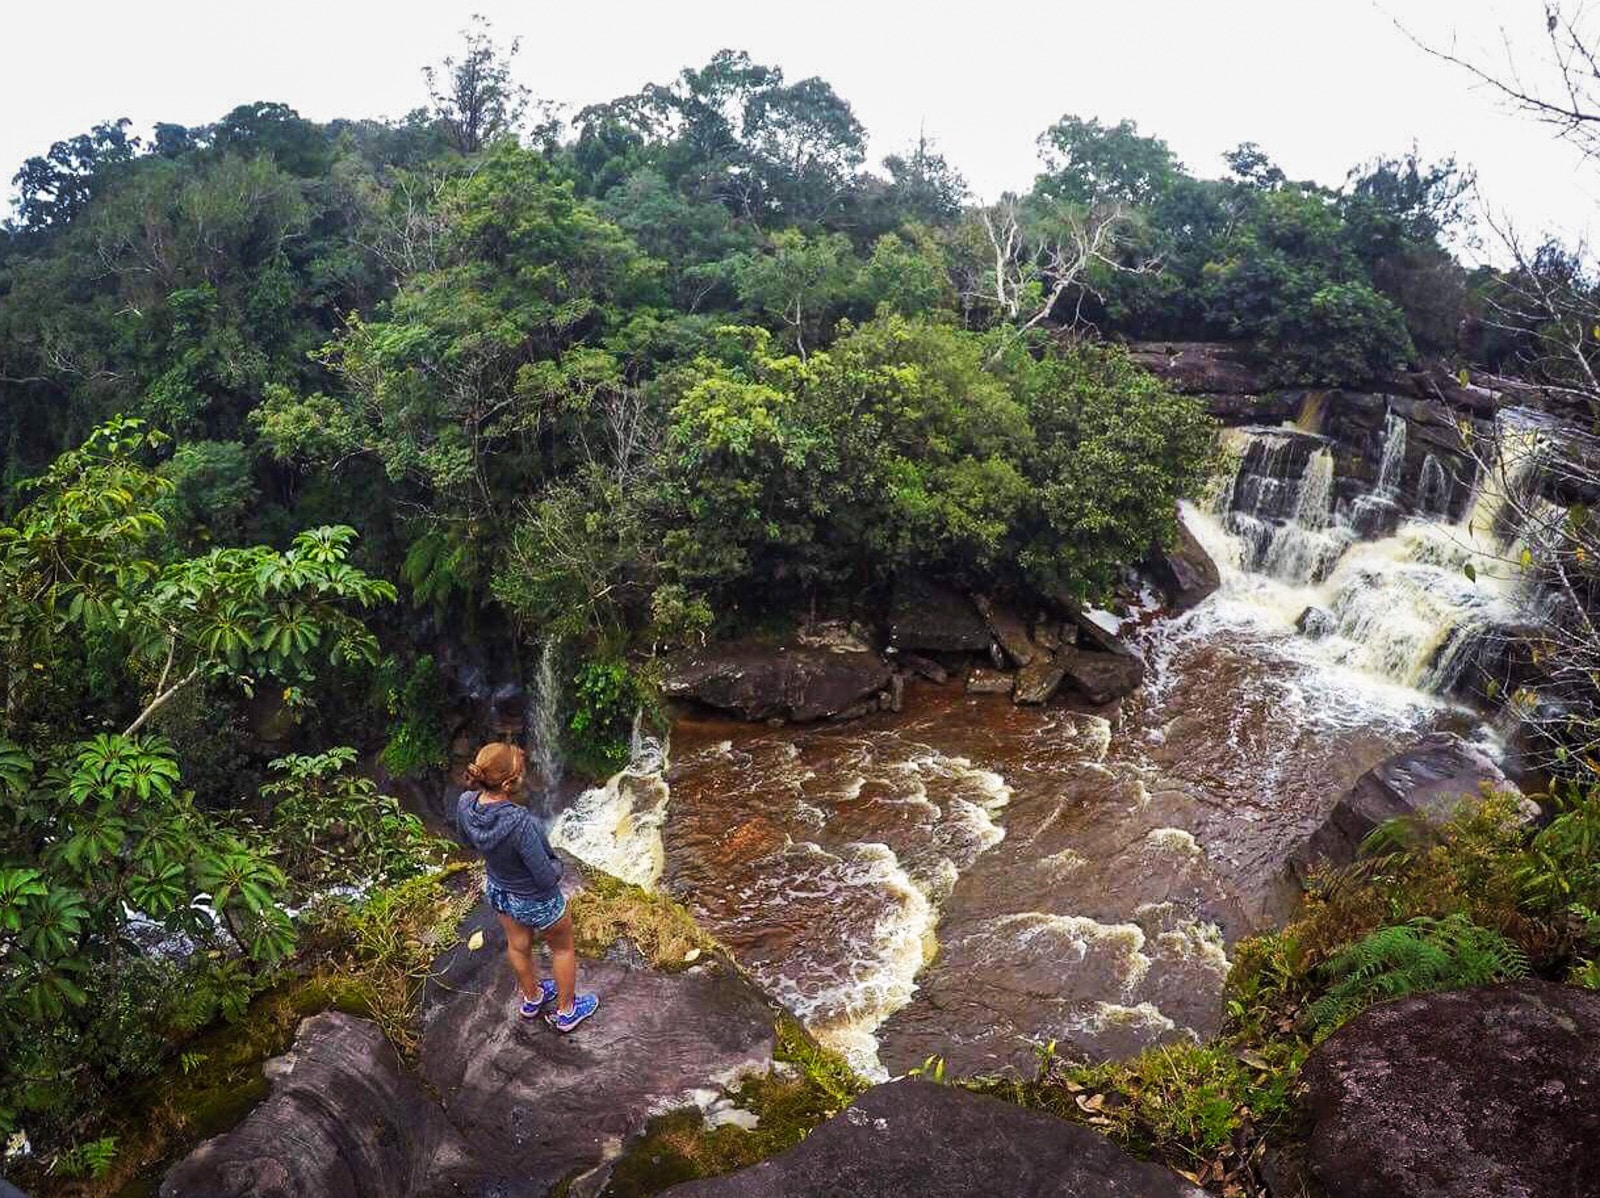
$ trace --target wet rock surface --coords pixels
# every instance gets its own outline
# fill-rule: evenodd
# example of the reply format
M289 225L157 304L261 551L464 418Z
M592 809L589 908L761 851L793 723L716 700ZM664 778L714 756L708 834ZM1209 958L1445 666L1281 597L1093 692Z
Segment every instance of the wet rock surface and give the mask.
M890 643L899 650L943 652L987 652L993 638L984 617L967 595L920 575L906 575L897 579L893 595L889 624Z
M742 980L716 964L673 975L601 961L580 962L580 986L601 996L601 1010L578 1031L564 1037L540 1023L527 1025L514 1017L515 990L492 913L480 909L461 930L465 937L477 926L485 931L485 946L475 953L460 945L442 960L425 1000L420 1075L438 1094L450 1119L482 1158L534 1186L551 1187L561 1178L603 1166L655 1111L691 1103L694 1091L710 1087L715 1092L742 1072L765 1070L772 1059L772 1017L764 999Z
M304 1022L289 1053L267 1063L273 1091L240 1127L201 1146L168 1174L160 1189L161 1198L388 1198L428 1192L439 1177L439 1167L465 1162L464 1145L436 1103L426 1094L373 1023L344 1014L325 1013Z
M1218 590L1221 584L1220 570L1180 515L1175 541L1170 548L1153 550L1146 564L1147 569L1166 597L1170 607L1178 612L1190 609Z
M1271 388L1264 372L1246 359L1245 347L1216 342L1137 342L1129 346L1129 352L1134 361L1180 392L1210 395L1258 395Z
M1027 623L1012 610L985 597L979 596L974 600L978 609L983 615L997 643L1001 646L1008 658L1018 666L1026 666L1045 654L1031 639Z
M891 670L874 652L786 646L749 641L724 643L683 654L670 661L661 691L669 698L691 701L751 720L782 719L807 722L843 713L889 687Z
M1301 882L1315 865L1343 866L1354 860L1364 839L1381 824L1395 818L1418 816L1437 823L1446 820L1463 804L1480 800L1484 786L1513 791L1517 789L1488 755L1454 735L1433 734L1410 749L1390 757L1363 774L1332 808L1326 819L1290 857L1290 865Z
M273 1092L238 1128L205 1144L171 1171L161 1187L162 1198L442 1198L446 1195L539 1196L567 1178L574 1196L599 1192L611 1160L654 1113L719 1095L741 1073L771 1066L772 1016L763 996L715 961L675 975L608 961L581 962L580 985L601 995L600 1011L578 1031L564 1037L541 1022L516 1018L514 983L503 956L504 938L492 913L480 907L461 927L462 942L442 958L426 992L418 1075L406 1070L375 1024L333 1012L306 1021L290 1053L267 1064ZM465 940L481 929L484 946L470 951Z
M1089 702L1097 706L1113 702L1134 692L1144 682L1145 664L1133 654L1118 654L1064 649L1055 661L1062 668L1065 680Z
M1333 1035L1309 1058L1303 1074L1315 1123L1308 1156L1311 1172L1330 1198L1575 1198L1596 1193L1600 1138L1600 994L1540 981L1414 997L1373 1007Z
M1065 1121L956 1088L915 1081L900 1081L872 1088L790 1151L729 1176L677 1186L664 1192L672 1198L852 1198L962 1198L979 1193L1029 1198L1198 1198L1203 1193L1164 1168L1136 1161L1099 1135Z
M1013 698L1018 704L1042 704L1053 696L1066 675L1068 664L1066 657L1072 650L1067 650L1055 657L1041 656L1022 668L1017 675Z
M965 691L970 694L1011 694L1015 688L1016 680L1013 675L1001 670L978 666L969 672L965 681Z

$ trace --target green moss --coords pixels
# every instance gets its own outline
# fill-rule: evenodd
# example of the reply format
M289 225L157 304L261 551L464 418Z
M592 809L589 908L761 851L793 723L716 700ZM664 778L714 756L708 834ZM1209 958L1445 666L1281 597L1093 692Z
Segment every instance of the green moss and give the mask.
M667 971L683 970L718 948L716 942L700 928L687 910L663 894L646 890L594 869L585 872L584 886L570 902L579 954L599 957L621 938L632 942L651 966Z
M731 1096L737 1106L758 1116L758 1126L748 1131L731 1124L709 1129L699 1108L689 1108L658 1117L615 1165L605 1192L608 1198L643 1198L682 1182L725 1174L763 1160L798 1144L810 1131L850 1102L866 1085L843 1060L817 1044L791 1016L783 1015L776 1021L774 1057L781 1065L765 1074L745 1079Z

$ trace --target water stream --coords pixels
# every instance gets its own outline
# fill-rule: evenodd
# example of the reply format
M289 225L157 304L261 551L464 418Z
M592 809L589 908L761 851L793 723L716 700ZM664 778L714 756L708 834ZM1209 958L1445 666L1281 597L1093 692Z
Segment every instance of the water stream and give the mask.
M1064 1052L1117 1057L1172 1037L1203 1035L1218 1026L1229 944L1279 915L1283 859L1363 771L1436 729L1495 745L1488 727L1449 697L1496 631L1525 620L1529 600L1514 561L1529 531L1507 527L1504 489L1521 485L1536 457L1530 440L1497 481L1480 479L1459 523L1444 520L1457 480L1435 456L1406 454L1406 423L1391 412L1369 482L1339 476L1340 447L1300 426L1228 432L1229 464L1208 502L1185 506L1185 519L1222 569L1222 590L1186 615L1155 620L1132 634L1150 669L1145 689L1117 709L1018 708L1002 697L965 695L959 684L911 686L905 711L838 725L774 728L686 718L674 727L670 767L646 760L582 797L557 828L562 844L630 880L659 885L688 904L778 998L868 1074L898 1073L937 1053L957 1072L1030 1067L1032 1045L1054 1038Z

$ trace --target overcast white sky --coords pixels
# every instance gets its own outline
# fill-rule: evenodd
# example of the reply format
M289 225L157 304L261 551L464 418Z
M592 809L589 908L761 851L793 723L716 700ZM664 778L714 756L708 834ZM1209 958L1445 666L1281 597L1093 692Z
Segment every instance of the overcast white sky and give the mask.
M127 115L141 131L157 120L199 125L248 100L284 101L309 117L401 115L425 100L419 68L450 50L470 13L488 14L501 37L523 36L518 75L540 96L579 105L624 94L732 46L781 67L790 79L820 74L850 101L872 135L874 159L908 144L922 124L983 197L1029 184L1036 165L1035 136L1063 113L1137 121L1144 132L1160 135L1197 174L1219 174L1221 152L1247 139L1261 143L1291 176L1338 184L1354 163L1418 143L1427 158L1453 154L1477 168L1486 198L1528 228L1584 232L1600 199L1600 172L1537 126L1508 114L1460 71L1424 55L1394 26L1397 19L1428 40L1503 59L1501 30L1536 51L1544 19L1540 0L1027 0L958 4L824 0L782 5L754 0L436 0L428 4L370 0L66 0L27 4L12 0L0 10L0 169L8 178L24 158L103 119Z

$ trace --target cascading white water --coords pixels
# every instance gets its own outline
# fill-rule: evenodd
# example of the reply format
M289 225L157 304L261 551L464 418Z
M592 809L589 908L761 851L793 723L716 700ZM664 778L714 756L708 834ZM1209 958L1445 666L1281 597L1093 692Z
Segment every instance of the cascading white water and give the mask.
M670 794L664 775L669 761L666 741L643 733L643 710L635 713L630 741L629 763L600 786L586 790L554 820L550 830L551 842L589 864L631 883L646 887L653 886L663 872L664 854L661 830L665 820Z
M1525 495L1540 458L1539 433L1511 418L1498 429L1499 466L1481 476L1460 522L1444 523L1450 504L1450 477L1435 455L1427 455L1418 478L1416 513L1400 513L1404 487L1406 421L1391 411L1387 417L1376 486L1345 504L1335 504L1334 456L1326 446L1301 447L1306 463L1291 484L1281 463L1297 440L1284 430L1237 430L1234 434L1239 472L1265 470L1265 484L1236 478L1220 489L1214 509L1221 526L1200 534L1216 542L1219 532L1234 542L1213 546L1241 569L1235 589L1279 619L1297 620L1316 637L1316 654L1331 664L1354 668L1400 686L1443 695L1460 685L1494 631L1526 624L1532 595L1518 560L1525 545L1536 538L1546 503ZM1516 528L1507 511L1531 514Z
M1400 496L1404 473L1407 438L1407 421L1391 409L1386 413L1377 483L1373 490L1355 497L1349 513L1349 522L1356 535L1366 537L1375 536L1391 526L1400 506Z
M1451 479L1443 465L1435 454L1429 453L1425 457L1418 485L1417 504L1418 515L1446 517L1449 513L1453 489Z
M541 771L544 788L552 790L558 786L564 776L564 763L561 751L561 735L560 714L562 700L560 670L560 644L556 638L549 637L543 642L533 685L530 689L525 719L528 752Z

